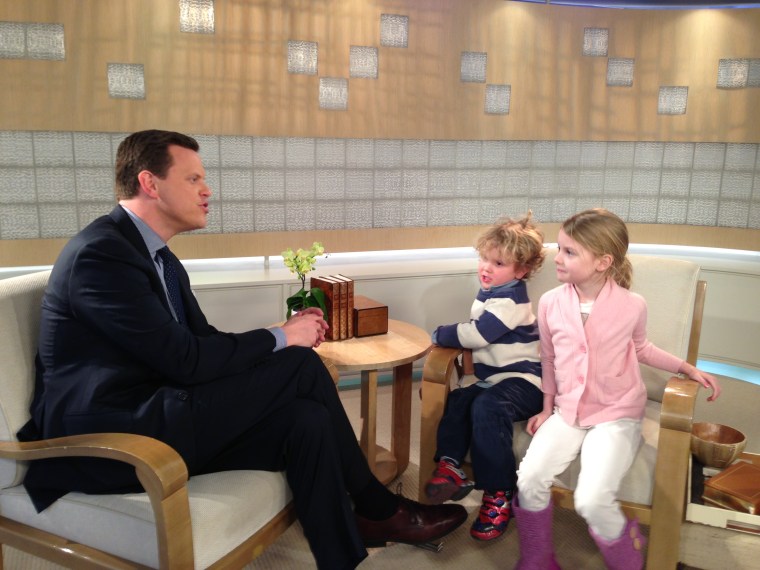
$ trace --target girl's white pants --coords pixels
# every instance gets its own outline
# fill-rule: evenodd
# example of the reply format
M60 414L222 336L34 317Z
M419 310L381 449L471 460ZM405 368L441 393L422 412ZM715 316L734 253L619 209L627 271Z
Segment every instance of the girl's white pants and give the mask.
M541 511L549 505L551 498L550 488L556 476L562 473L579 453L581 457L581 469L574 495L575 508L597 535L607 540L620 538L626 524L626 519L617 501L617 496L622 480L632 463L641 442L641 421L625 419L606 422L590 427L569 426L556 411L538 429L517 472L518 476L517 483L520 507L530 511Z

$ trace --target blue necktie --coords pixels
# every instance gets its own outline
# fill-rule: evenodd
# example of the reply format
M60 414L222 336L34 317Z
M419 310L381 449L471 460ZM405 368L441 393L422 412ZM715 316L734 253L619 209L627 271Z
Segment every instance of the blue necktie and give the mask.
M186 322L183 304L181 296L174 256L171 253L167 245L157 251L157 255L161 258L163 265L164 278L169 298L174 309L178 322L182 324Z

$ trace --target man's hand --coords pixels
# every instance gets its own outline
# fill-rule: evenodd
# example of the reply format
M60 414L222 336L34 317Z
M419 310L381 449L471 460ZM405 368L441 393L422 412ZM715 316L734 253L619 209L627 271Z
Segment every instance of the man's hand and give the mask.
M325 339L325 332L329 328L323 317L322 311L318 308L312 307L303 310L295 314L287 321L282 325L282 329L286 336L287 346L300 346L317 348Z

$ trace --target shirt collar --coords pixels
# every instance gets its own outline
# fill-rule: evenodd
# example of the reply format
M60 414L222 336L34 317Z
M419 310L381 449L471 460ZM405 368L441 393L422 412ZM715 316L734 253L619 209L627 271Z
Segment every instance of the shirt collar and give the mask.
M151 259L155 258L156 252L167 245L158 235L155 231L150 228L144 221L127 207L122 204L120 205L126 212L134 223L144 242L149 252Z

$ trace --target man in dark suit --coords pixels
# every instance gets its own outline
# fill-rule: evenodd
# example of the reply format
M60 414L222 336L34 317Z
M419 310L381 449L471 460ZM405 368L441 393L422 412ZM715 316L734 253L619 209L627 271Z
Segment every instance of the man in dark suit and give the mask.
M32 420L19 432L19 440L29 440L96 432L128 432L152 436L172 446L185 459L190 475L233 469L285 470L299 518L319 568L353 568L367 556L365 546L393 542L424 543L448 534L467 518L461 505L424 506L389 492L370 472L328 372L313 349L324 340L327 326L319 310L305 310L278 327L236 334L220 332L208 323L191 291L188 275L164 245L177 233L205 227L211 191L206 183L196 140L178 133L151 130L135 133L120 143L116 160L116 207L109 215L98 218L68 242L54 266L42 305L36 389L31 408ZM131 490L140 486L131 467L102 459L58 459L32 463L24 482L39 511L70 490L101 493Z

